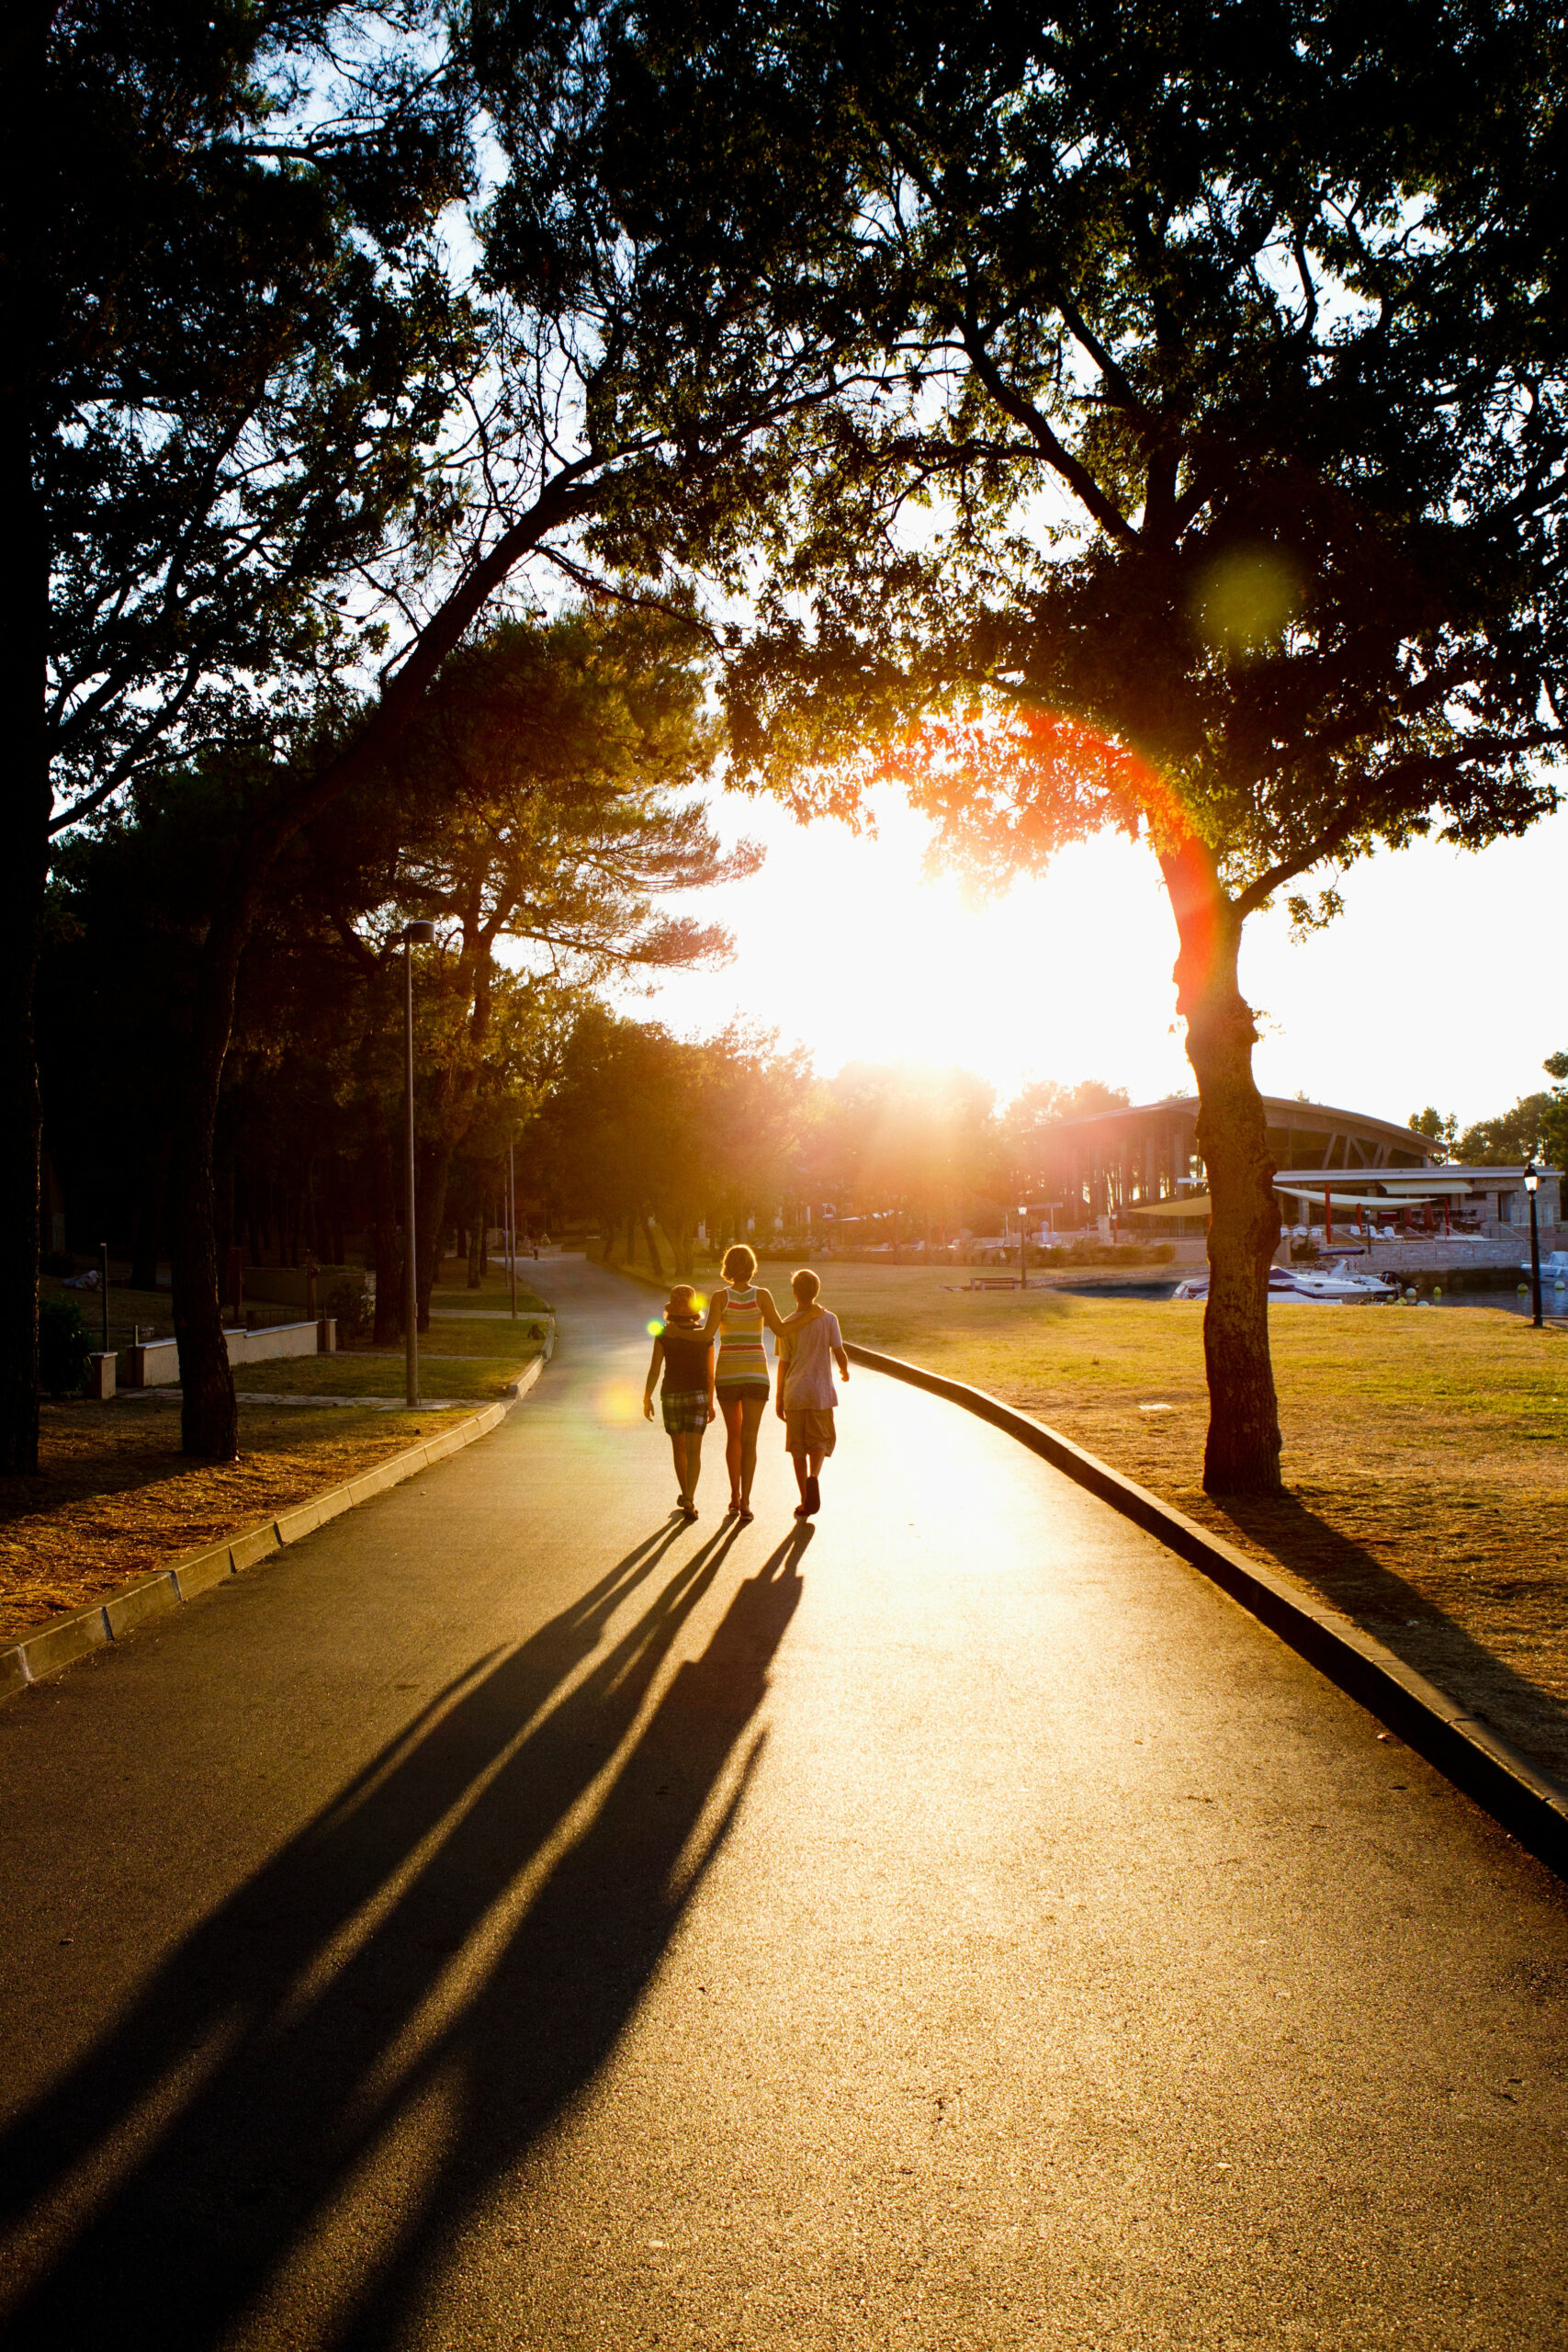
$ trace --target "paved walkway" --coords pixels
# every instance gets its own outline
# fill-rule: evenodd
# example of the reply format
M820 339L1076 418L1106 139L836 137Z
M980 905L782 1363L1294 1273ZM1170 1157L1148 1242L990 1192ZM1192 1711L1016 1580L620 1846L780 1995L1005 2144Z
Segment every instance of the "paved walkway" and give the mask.
M7 2125L0 2143L9 2349L733 2346L739 2352L1278 2346L1461 2352L1564 2346L1567 1909L1563 1888L1416 1758L1184 1566L1003 1437L934 1399L856 1374L815 1534L795 1535L787 1468L769 1423L755 1525L726 1532L716 1461L696 1528L672 1526L666 1443L636 1419L647 1304L630 1288L569 1261L547 1269L565 1332L556 1364L495 1435L243 1579L0 1711L0 1983Z

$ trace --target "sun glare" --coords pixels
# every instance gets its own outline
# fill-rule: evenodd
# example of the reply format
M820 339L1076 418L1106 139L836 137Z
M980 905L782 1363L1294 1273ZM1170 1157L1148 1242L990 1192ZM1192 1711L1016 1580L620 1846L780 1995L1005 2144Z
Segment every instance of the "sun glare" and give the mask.
M759 875L705 907L736 932L737 959L715 974L669 976L652 1010L682 1030L719 1028L739 1015L807 1045L826 1076L849 1060L966 1065L1008 1094L1033 1075L1102 1076L1159 1094L1184 1084L1181 1042L1168 1034L1174 1012L1175 933L1152 852L1114 835L1066 849L1048 873L992 899L971 900L957 876L925 874L930 825L888 791L878 796L878 832L855 838L829 820L804 828L771 805L746 805L744 827L763 839L769 854Z
M878 833L857 837L828 820L802 827L773 802L720 799L715 812L728 839L747 831L763 842L767 859L750 880L689 903L704 921L722 921L736 936L735 958L714 972L665 974L649 994L624 994L625 1012L702 1036L740 1020L807 1046L824 1079L854 1060L965 1066L1007 1097L1032 1077L1100 1079L1145 1101L1192 1089L1170 977L1178 942L1152 850L1112 832L1063 850L1047 871L984 903L969 903L956 876L931 878L922 870L931 828L890 789L877 796ZM1264 1089L1404 1117L1428 1100L1481 1118L1507 1095L1539 1084L1540 1057L1558 1047L1555 924L1540 917L1568 847L1568 809L1518 841L1503 841L1476 855L1430 841L1352 868L1346 878L1347 914L1325 933L1297 943L1282 906L1248 922L1242 989L1262 1017L1254 1069ZM1517 1019L1508 1026L1506 1069L1499 1069L1497 1007L1481 989L1448 1001L1441 1019L1391 1025L1386 975L1404 957L1428 955L1432 939L1462 935L1472 967L1507 969Z

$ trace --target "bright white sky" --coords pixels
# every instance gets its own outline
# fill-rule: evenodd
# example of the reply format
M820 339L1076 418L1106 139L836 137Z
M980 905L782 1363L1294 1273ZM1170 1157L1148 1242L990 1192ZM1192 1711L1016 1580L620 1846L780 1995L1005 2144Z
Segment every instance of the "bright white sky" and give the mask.
M1175 935L1152 854L1111 835L1063 853L1049 875L1018 883L1008 897L969 908L955 879L924 880L925 825L893 797L884 802L878 838L855 838L833 823L802 829L775 804L722 798L716 814L728 839L748 832L768 846L759 875L705 899L700 911L734 932L736 959L719 973L666 975L651 998L626 997L624 1009L688 1035L709 1035L739 1016L807 1045L824 1078L852 1060L961 1063L991 1081L1003 1100L1032 1077L1126 1085L1134 1102L1191 1088L1191 1074L1173 1023ZM1311 1098L1401 1121L1429 1102L1467 1122L1506 1109L1521 1093L1543 1087L1542 1058L1568 1045L1557 892L1568 865L1568 809L1526 836L1474 856L1428 843L1352 868L1342 885L1347 912L1330 930L1293 945L1283 909L1249 923L1242 985L1267 1022L1254 1064L1263 1091Z

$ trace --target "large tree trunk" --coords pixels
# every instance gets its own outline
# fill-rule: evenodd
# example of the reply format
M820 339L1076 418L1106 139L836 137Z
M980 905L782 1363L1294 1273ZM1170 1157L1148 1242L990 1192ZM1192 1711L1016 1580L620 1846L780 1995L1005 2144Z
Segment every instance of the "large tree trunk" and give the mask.
M1203 1329L1210 1413L1203 1474L1204 1491L1217 1495L1272 1493L1280 1490L1280 1438L1268 1329L1268 1276L1281 1229L1262 1101L1253 1079L1250 1052L1258 1035L1252 1012L1240 993L1236 968L1242 927L1205 847L1190 841L1161 859L1181 943L1176 967L1178 1009L1187 1023L1187 1051L1199 1085L1197 1136L1213 1205L1208 1245L1211 1276Z
M368 1136L364 1158L369 1162L372 1199L370 1238L376 1281L373 1340L377 1347L389 1346L402 1337L402 1249L392 1147L380 1095L371 1092L365 1101Z
M419 1261L415 1272L419 1332L428 1332L433 1292L439 1272L453 1146L445 1132L419 1156L416 1213Z
M175 1094L167 1195L175 1334L178 1346L182 1399L182 1448L186 1454L206 1460L232 1461L238 1451L237 1405L223 1329L214 1211L213 1153L220 1091L231 1027L238 966L254 907L255 884L226 896L214 916L204 943L193 996L193 1015L183 1072Z
M0 634L0 697L8 716L11 812L0 885L0 1472L31 1474L38 1470L38 1281L41 1120L34 1029L34 994L49 855L50 773L43 723L45 601L40 538L28 521L28 446L9 419L0 425L0 463L13 479L0 503L9 562L15 567L13 619Z
M31 1474L38 1470L38 1279L41 1119L34 1031L34 996L48 865L51 789L46 715L50 568L47 521L36 474L35 385L31 379L44 334L33 270L39 242L40 103L49 10L36 6L18 12L5 34L0 125L4 129L0 220L0 531L10 587L10 619L0 632L0 706L6 712L5 854L0 862L0 1472Z

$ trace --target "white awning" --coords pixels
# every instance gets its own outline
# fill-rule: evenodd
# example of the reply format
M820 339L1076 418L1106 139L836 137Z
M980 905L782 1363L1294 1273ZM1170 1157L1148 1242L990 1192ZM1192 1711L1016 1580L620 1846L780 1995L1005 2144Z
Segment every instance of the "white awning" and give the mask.
M1389 1198L1399 1200L1429 1197L1462 1197L1488 1189L1464 1178L1448 1178L1437 1175L1416 1179L1382 1178L1380 1174L1375 1181L1387 1182L1390 1188ZM1407 1185L1415 1188L1407 1192Z
M1385 1211L1419 1204L1423 1196L1403 1194L1396 1198L1340 1193L1330 1191L1328 1196L1332 1207L1371 1208ZM1325 1188L1276 1183L1274 1190L1312 1204L1322 1204Z

